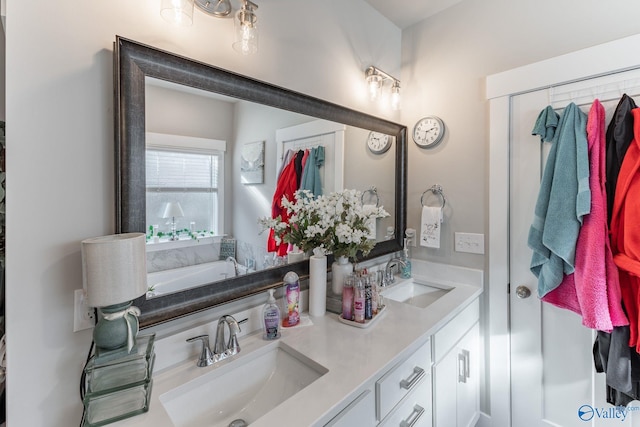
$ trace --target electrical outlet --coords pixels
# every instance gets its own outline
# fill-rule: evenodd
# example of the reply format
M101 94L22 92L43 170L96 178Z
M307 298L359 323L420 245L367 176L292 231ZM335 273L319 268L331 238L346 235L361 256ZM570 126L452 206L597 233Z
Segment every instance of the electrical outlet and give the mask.
M459 252L463 252L477 254L484 254L484 234L466 233L459 232L455 232L455 251Z
M83 289L78 289L74 291L74 326L73 331L76 332L94 327L95 323L95 311L93 307L89 307L86 303L85 294Z

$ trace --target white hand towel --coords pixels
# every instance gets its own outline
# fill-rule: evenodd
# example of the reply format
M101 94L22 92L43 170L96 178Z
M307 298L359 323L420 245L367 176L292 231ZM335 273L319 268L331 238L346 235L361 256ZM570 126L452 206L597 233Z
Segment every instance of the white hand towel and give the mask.
M440 234L442 219L442 207L428 207L424 206L422 210L421 223L421 232L420 245L425 247L436 248L440 248Z

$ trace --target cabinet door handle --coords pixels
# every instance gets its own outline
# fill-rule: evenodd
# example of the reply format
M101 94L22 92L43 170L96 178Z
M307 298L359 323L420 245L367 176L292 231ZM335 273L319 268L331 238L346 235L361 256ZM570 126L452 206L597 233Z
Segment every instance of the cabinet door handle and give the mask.
M467 380L470 376L470 351L465 349L462 350L465 358L465 377Z
M400 384L401 388L403 388L407 390L410 390L425 374L425 370L421 368L416 366L413 371L413 372L409 378L401 380Z
M466 383L466 381L470 375L470 351L462 349L458 356L458 382L462 383Z
M402 420L400 424L400 427L413 427L417 421L418 421L425 411L426 410L422 407L416 404L413 409L412 413L410 415L406 420Z

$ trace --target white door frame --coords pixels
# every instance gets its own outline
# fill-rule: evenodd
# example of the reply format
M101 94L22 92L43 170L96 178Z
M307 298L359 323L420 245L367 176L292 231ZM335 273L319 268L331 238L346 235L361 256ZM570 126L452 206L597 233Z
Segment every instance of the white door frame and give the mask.
M640 67L640 34L621 39L492 75L486 78L486 93L489 104L490 121L489 128L489 262L488 266L489 300L489 325L490 343L488 356L490 361L489 370L491 413L491 426L511 426L510 401L510 368L508 282L509 264L508 252L509 188L509 168L510 100L512 96L527 92Z

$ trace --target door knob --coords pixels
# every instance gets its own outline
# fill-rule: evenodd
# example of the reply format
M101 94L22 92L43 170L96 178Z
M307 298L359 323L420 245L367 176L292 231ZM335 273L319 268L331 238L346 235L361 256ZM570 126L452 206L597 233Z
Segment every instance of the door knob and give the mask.
M531 292L529 288L523 285L521 285L516 288L516 294L518 298L523 299L528 298L531 294Z

